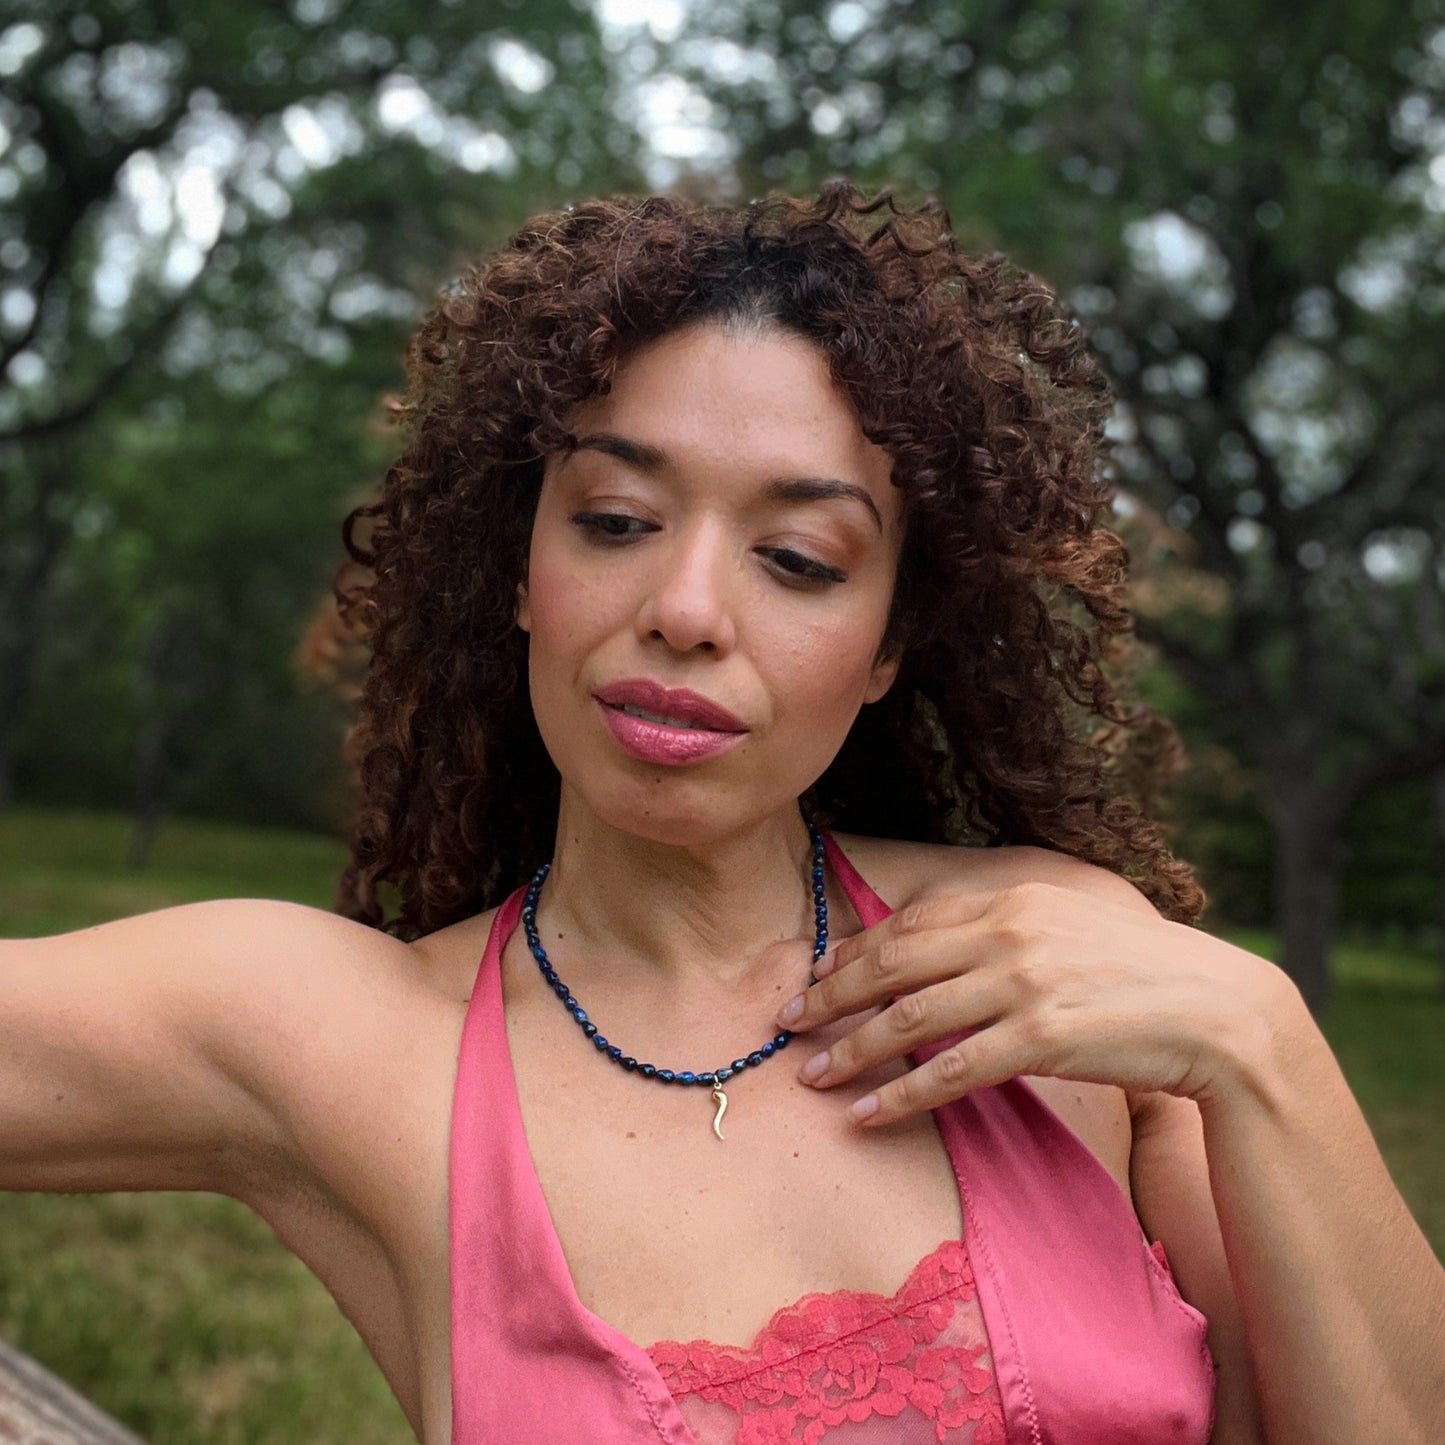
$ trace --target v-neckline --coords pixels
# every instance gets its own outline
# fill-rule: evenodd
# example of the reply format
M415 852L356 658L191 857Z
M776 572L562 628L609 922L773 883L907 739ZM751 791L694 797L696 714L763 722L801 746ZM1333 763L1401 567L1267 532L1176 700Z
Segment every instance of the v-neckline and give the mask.
M495 1030L499 1040L498 1073L503 1082L503 1097L495 1102L508 1114L506 1136L515 1141L525 1180L537 1200L533 1223L556 1267L553 1272L570 1314L584 1332L603 1344L619 1361L649 1408L662 1441L699 1445L648 1350L588 1308L581 1299L557 1231L525 1129L503 1002L502 955L519 923L525 885L515 890L494 915L484 958L495 970L490 996L496 1007ZM951 1134L952 1121L946 1110L934 1110L929 1113L951 1168L962 1226L958 1237L967 1249L967 1215L960 1173L962 1141ZM826 853L836 879L864 926L869 926L860 907L859 886L872 891L825 831ZM911 1052L908 1059L915 1068L919 1061Z

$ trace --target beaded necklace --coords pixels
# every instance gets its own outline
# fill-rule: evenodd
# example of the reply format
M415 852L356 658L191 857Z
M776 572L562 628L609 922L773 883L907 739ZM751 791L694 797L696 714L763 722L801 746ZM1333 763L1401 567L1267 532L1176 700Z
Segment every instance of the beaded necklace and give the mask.
M723 1139L721 1124L728 1103L723 1084L747 1067L756 1067L787 1045L794 1035L785 1029L748 1056L734 1060L730 1065L704 1072L674 1071L638 1061L600 1034L597 1027L557 975L541 943L536 927L536 909L542 885L552 866L546 862L537 869L525 894L521 916L529 948L545 979L599 1052L626 1070L662 1083L709 1087L716 1110L711 1124L716 1137ZM813 964L827 951L828 923L823 867L824 847L821 833L810 820L806 824L812 843L812 865L811 880L816 930ZM818 981L810 966L810 984Z

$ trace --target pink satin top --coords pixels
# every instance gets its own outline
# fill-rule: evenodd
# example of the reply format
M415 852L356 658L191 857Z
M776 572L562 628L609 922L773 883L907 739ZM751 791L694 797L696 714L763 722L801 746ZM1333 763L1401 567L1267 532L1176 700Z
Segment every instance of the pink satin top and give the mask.
M808 1296L778 1310L748 1348L693 1341L638 1345L581 1305L526 1145L502 1007L501 950L519 922L523 889L516 890L494 919L464 1024L453 1103L450 1163L452 1438L455 1445L665 1442L669 1445L1142 1445L1206 1445L1213 1427L1214 1375L1203 1314L1179 1295L1160 1245L1146 1240L1130 1203L1111 1174L1022 1078L977 1090L933 1112L958 1181L964 1238L941 1241L891 1297L847 1291ZM826 834L827 860L860 920L869 927L891 912ZM956 1040L948 1038L910 1055L916 1065Z

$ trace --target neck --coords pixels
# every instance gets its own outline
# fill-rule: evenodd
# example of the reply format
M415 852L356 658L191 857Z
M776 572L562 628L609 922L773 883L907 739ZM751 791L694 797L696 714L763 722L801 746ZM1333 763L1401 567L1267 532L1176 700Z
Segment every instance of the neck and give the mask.
M574 972L623 969L646 978L649 990L675 985L690 993L709 982L730 990L748 985L760 955L771 944L787 939L812 939L811 840L795 803L737 833L686 846L657 843L611 827L564 788L553 863L539 907L539 930L548 949L558 939ZM565 982L568 972L556 962Z

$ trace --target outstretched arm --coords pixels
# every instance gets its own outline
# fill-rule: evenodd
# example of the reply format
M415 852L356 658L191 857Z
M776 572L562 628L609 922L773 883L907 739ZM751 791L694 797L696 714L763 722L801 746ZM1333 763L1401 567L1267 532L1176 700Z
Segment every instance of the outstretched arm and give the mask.
M281 1043L321 1010L314 997L362 945L352 935L380 936L320 910L277 901L238 899L168 908L52 937L0 940L0 1189L71 1191L186 1189L233 1193L246 1174L295 1148L282 1121L287 1062Z

